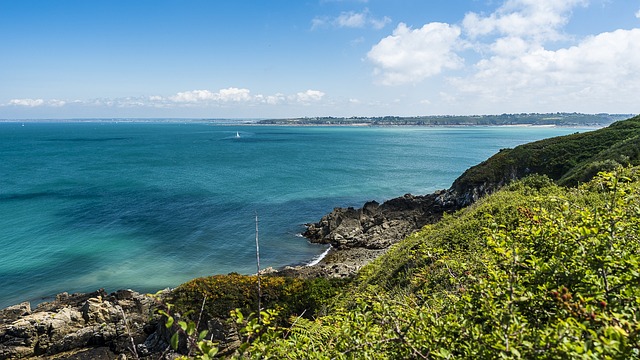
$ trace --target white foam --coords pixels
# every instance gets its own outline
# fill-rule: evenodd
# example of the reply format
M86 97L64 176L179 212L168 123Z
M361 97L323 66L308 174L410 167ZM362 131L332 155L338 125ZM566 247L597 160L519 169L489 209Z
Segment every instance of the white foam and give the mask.
M332 246L329 246L324 252L315 258L306 265L307 266L314 266L318 264L329 252L332 248Z

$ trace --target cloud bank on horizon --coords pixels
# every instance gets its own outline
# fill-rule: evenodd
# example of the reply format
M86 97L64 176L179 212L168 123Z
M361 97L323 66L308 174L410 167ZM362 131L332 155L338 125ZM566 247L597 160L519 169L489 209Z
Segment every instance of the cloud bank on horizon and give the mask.
M157 80L163 89L175 88L174 92L158 92L142 87L133 94L115 84L94 83L95 94L101 87L113 88L102 96L86 98L74 94L73 85L60 85L65 91L55 92L56 87L46 83L47 91L40 91L37 76L28 75L30 59L24 59L26 64L0 62L0 81L6 84L0 92L0 118L103 116L177 117L246 117L419 115L436 114L480 114L512 112L550 112L561 111L639 113L638 96L640 84L640 1L616 0L506 0L497 5L485 1L479 11L451 5L442 21L426 16L423 23L410 6L390 14L392 8L376 5L376 1L320 0L313 9L303 9L308 16L302 24L291 24L280 36L292 36L298 44L287 43L277 57L265 51L263 60L258 52L251 62L238 63L237 73L230 72L224 86L215 87L196 81ZM636 3L630 13L617 15L626 22L603 21L597 17L598 12L622 4ZM253 78L246 73L265 65L264 71ZM176 88L188 83L202 86L188 90ZM162 72L183 64L166 64ZM13 96L12 88L19 89L17 93L34 96ZM210 75L212 86L221 75ZM244 86L233 84L235 75ZM242 50L222 48L222 53ZM325 55L314 54L314 46ZM301 53L309 52L308 63ZM325 62L313 62L314 55ZM155 61L142 56L139 61ZM205 66L197 71L213 71ZM75 62L72 53L66 61ZM11 45L4 50L11 54ZM245 40L239 34L238 43ZM428 12L428 5L420 10Z

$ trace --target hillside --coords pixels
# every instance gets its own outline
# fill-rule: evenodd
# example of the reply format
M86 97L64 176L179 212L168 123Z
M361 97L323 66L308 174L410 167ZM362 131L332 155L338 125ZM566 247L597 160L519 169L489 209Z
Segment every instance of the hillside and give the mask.
M532 174L545 174L560 185L573 186L589 180L600 171L613 169L618 166L640 165L640 115L630 119L614 123L608 127L594 131L547 139L525 144L512 149L504 149L487 160L466 170L452 185L451 190L462 205L468 205L484 195L492 192L513 180Z
M260 328L245 339L258 339L246 348L246 356L265 358L529 358L640 358L640 318L637 312L640 299L640 168L620 167L639 164L640 116L597 131L545 140L503 151L464 173L449 190L459 198L477 202L406 238L373 263L365 267L332 303L314 319L297 321L285 328ZM610 171L590 180L600 170Z
M640 294L640 168L610 172L578 188L569 189L552 184L547 177L536 176L519 181L465 209L408 237L372 264L365 267L322 316L281 327L270 325L244 329L245 339L255 340L244 350L243 357L258 358L376 359L435 358L491 359L496 358L595 358L628 359L640 358L640 320L637 312Z
M313 117L278 119L269 119L257 121L261 124L292 125L361 125L384 126L467 126L516 125L547 125L570 126L601 126L608 125L616 121L628 118L633 115L615 114L547 113L521 113L519 114L484 115L439 115L406 117L396 116L366 117Z

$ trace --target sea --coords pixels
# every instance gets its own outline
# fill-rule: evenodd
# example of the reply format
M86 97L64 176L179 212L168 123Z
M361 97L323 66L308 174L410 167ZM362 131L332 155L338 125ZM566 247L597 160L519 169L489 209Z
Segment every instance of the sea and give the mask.
M449 187L463 171L503 149L544 138L593 130L588 128L519 126L427 127L266 126L228 121L175 121L147 122L96 121L88 122L0 122L0 308L26 301L35 304L53 299L57 293L89 292L102 288L109 291L126 288L148 293L175 286L196 277L230 273L251 274L256 272L256 238L258 234L261 268L310 264L326 253L326 245L311 244L301 236L305 223L316 222L335 207L360 207L369 200L381 202L407 193L424 194Z

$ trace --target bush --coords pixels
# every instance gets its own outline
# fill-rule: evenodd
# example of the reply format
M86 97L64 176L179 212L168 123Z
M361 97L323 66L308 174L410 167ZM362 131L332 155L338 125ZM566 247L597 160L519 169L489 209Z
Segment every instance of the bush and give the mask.
M173 293L173 298L168 301L175 304L176 308L184 312L191 311L195 313L199 313L203 297L207 298L204 313L208 318L228 318L231 311L238 309L245 313L257 312L258 302L257 277L233 273L226 275L218 275L194 279L179 286ZM313 316L327 304L331 298L340 293L340 289L346 284L345 280L319 278L315 279L304 279L291 277L273 276L261 276L262 308L269 308L278 309L283 316L277 320L284 323L292 315L299 315L304 312L307 317Z
M321 359L388 358L460 358L473 359L512 358L592 358L631 359L640 357L640 170L629 169L601 174L594 180L578 189L564 189L552 186L533 191L540 179L519 184L498 193L455 215L414 235L389 251L388 255L365 268L346 301L332 308L329 315L283 328L273 327L264 330L255 342L246 346L243 356L255 358L317 358ZM394 280L399 280L402 286L391 286ZM464 237L467 242L455 241L456 237Z

